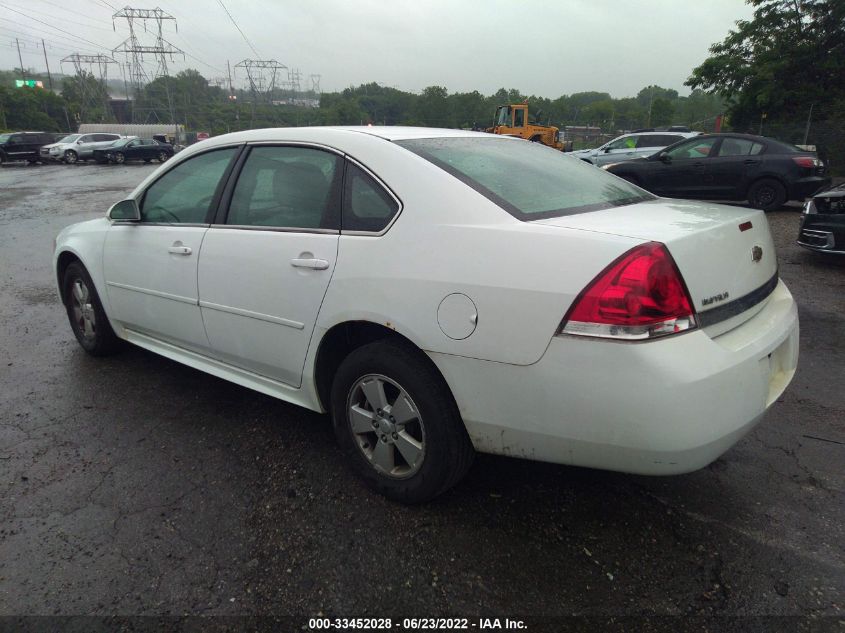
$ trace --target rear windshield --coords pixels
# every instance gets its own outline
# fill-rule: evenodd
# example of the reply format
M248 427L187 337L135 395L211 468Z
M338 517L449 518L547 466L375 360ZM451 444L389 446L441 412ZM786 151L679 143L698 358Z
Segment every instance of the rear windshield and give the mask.
M788 143L772 139L766 139L768 146L768 153L772 154L787 153L808 153L807 151Z
M454 176L498 205L519 220L526 221L562 216L603 209L654 199L653 195L605 172L596 167L541 144L507 139L470 137L402 140L397 144L419 155Z
M0 144L5 143L7 142L11 135L9 134L0 134Z

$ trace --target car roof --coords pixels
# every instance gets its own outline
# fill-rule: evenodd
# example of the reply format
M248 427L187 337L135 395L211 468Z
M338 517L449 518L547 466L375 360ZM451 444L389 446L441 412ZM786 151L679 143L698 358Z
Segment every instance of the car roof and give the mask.
M628 133L620 135L618 138L624 136L642 136L665 135L675 135L689 137L702 135L698 132L688 132L672 130L654 130L656 131L634 132Z
M468 137L489 138L504 138L500 135L494 135L487 133L453 129L418 127L392 126L312 126L310 127L264 128L236 132L214 137L209 140L232 142L267 141L284 140L291 135L302 136L312 136L316 139L328 133L334 132L333 136L338 132L353 134L363 134L391 141L428 138Z

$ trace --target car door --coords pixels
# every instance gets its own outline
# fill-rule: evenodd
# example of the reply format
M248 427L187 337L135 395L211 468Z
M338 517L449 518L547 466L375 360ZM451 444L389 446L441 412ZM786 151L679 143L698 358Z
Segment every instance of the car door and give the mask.
M594 159L594 163L599 166L631 159L636 157L636 147L637 137L630 135L626 135L616 139L601 148L597 153Z
M290 145L262 145L251 147L234 182L227 188L228 212L208 231L203 242L199 265L199 292L201 312L214 354L220 360L296 387L300 387L304 362L319 309L334 270L339 238L340 190L342 179L343 158L334 152L320 148Z
M200 311L197 284L198 259L203 239L207 231L227 174L239 148L231 147L209 151L195 156L180 163L156 179L138 198L141 215L140 222L114 223L107 232L104 248L103 265L111 317L130 330L202 353L208 353L208 342Z
M22 160L32 151L28 147L24 134L12 134L7 142L5 150L7 156L13 160Z
M74 149L80 158L91 156L96 145L96 134L86 134L79 138L75 143Z
M709 158L720 137L696 137L671 147L661 154L663 160L656 161L655 168L652 175L652 186L650 190L655 193L672 197L702 197L706 196L708 175L707 171Z
M746 194L746 184L752 180L760 169L762 164L762 154L765 148L764 144L753 140L737 137L724 137L714 156L708 160L708 168L711 175L711 197L723 199L744 199Z
M92 140L84 145L84 156L88 158L92 157L95 150L107 147L120 138L118 135L106 134L95 134L90 136L92 136Z

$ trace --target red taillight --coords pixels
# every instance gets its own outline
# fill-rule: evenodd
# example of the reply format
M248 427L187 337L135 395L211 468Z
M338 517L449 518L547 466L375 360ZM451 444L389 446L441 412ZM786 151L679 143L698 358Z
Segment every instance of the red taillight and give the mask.
M808 168L813 168L817 167L821 165L821 161L819 159L807 156L797 156L791 158L795 163L801 167Z
M695 327L695 319L689 294L673 259L663 244L652 242L635 247L621 256L593 280L575 301L565 317L560 333L623 339L645 339L685 331Z

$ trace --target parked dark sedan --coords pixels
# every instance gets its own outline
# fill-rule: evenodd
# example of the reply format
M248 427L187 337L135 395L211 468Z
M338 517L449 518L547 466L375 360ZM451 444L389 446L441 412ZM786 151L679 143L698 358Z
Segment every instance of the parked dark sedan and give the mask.
M845 183L818 193L805 204L798 241L799 245L815 251L840 254L845 254Z
M813 153L767 137L741 134L704 134L674 144L649 157L603 166L610 172L661 196L683 198L726 200L748 200L752 207L765 210L776 209L788 200L803 200L831 183L825 164Z
M141 160L148 163L155 159L163 163L174 155L174 149L172 145L160 142L153 139L134 138L132 139L121 139L107 147L94 150L94 159L99 163L111 163L122 164L128 161Z

